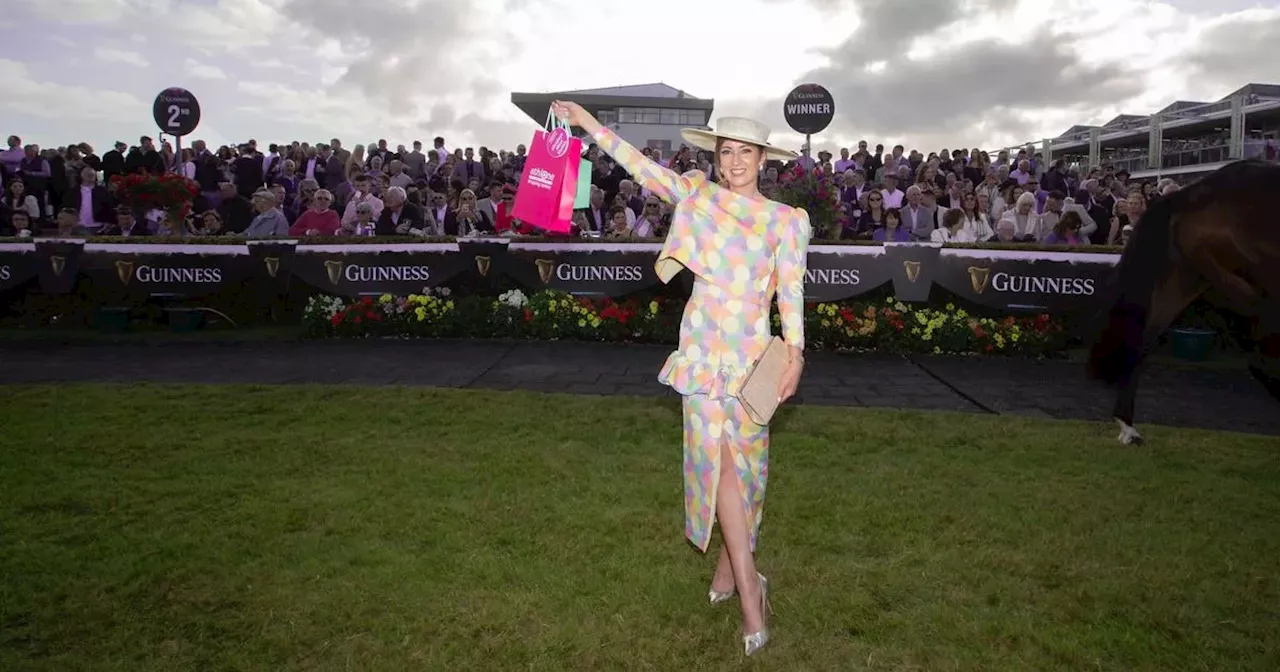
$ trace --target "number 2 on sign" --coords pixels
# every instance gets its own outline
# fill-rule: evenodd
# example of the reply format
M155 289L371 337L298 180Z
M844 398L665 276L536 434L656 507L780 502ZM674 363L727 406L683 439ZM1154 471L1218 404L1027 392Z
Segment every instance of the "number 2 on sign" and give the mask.
M169 127L174 128L180 126L178 119L181 113L181 109L176 105L170 105L167 109L169 116L167 123Z

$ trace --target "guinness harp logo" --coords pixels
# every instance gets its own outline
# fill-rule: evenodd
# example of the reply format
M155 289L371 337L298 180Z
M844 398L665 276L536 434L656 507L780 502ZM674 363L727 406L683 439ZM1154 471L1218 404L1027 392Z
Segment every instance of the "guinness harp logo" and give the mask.
M912 283L916 283L920 275L921 261L904 260L903 264L908 280Z
M477 256L475 259L477 269L480 275L487 277L491 267L491 257L487 256Z
M978 294L982 294L987 287L990 279L990 268L976 267L970 266L967 270L973 291Z
M116 261L115 263L116 273L119 280L123 285L128 285L132 277L134 268L134 262L130 261Z
M65 269L66 258L63 256L57 255L53 255L49 257L52 271L55 276L61 276Z
M539 276L544 284L549 283L553 273L555 265L555 261L551 259L536 259L535 263L537 267Z
M272 278L276 278L278 273L280 259L277 257L265 257L264 261L268 275Z
M324 262L328 278L332 285L336 285L340 282L345 265L343 261L339 260L333 260Z

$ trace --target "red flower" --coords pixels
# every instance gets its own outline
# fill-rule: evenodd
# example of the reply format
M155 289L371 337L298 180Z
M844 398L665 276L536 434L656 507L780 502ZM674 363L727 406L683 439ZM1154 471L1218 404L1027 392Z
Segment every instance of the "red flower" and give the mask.
M524 312L524 320L527 322L531 322L533 318L533 314L531 310L525 307Z
M342 313L334 314L330 319L332 325L336 326L340 324L342 320Z
M359 324L362 322L362 318L358 315L356 315L353 320L354 324Z

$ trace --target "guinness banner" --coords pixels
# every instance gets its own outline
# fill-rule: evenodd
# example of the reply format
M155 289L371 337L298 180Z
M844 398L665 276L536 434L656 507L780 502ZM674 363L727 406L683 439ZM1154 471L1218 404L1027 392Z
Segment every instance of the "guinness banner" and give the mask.
M892 279L891 270L884 257L883 248L867 246L812 246L807 260L805 298L810 301L837 301L852 298L875 289Z
M34 245L28 244L0 244L0 292L5 290L22 285L35 276L35 252Z
M197 249L189 253L153 253L145 249L147 245L113 246L134 248L127 252L98 250L99 245L85 245L79 271L93 279L96 286L120 293L141 295L168 294L187 296L200 296L215 293L230 285L242 283L252 274L252 267L248 262L247 248L240 246L191 246Z
M653 267L660 245L654 244L612 244L608 243L575 245L580 250L553 243L513 243L508 246L503 272L521 284L533 290L552 289L583 295L625 296L661 283Z
M421 243L417 244L320 245L297 247L292 270L294 277L319 290L349 297L386 293L400 295L421 293L425 288L439 286L473 266L473 260L463 254L456 243Z
M502 275L531 291L554 289L584 295L620 297L659 285L653 265L659 244L595 243L524 243L489 238L452 243L408 243L329 245L299 245L289 240L220 245L100 244L61 240L0 244L0 290L14 287L36 276L44 293L73 292L79 274L90 276L103 287L132 293L201 296L249 279L263 298L316 290L344 296L420 293L424 288L477 279L496 284ZM1091 307L1118 259L1116 254L943 248L939 244L901 244L878 246L811 245L806 274L806 300L835 301L856 297L890 283L897 298L910 303L928 301L935 285L967 300L997 309L1038 309L1060 311Z
M78 279L80 259L83 255L84 245L82 241L61 240L36 241L36 272L42 292L46 294L68 294L74 290Z
M248 246L250 262L253 266L252 275L256 278L255 287L261 297L283 296L287 293L292 272L296 246L291 243L259 242L253 241Z
M1089 303L1101 289L1113 267L1106 262L1115 255L1076 253L1014 252L995 258L981 250L948 250L948 254L940 257L935 282L958 296L979 304L998 308L1067 310ZM1021 256L1012 258L1008 254Z

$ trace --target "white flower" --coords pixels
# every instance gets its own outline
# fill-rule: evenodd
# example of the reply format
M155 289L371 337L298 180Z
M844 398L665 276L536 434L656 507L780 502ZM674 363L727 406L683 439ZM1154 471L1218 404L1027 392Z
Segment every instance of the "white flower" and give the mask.
M497 298L500 302L514 308L522 308L527 305L528 299L522 291L518 289L514 289L503 293Z

